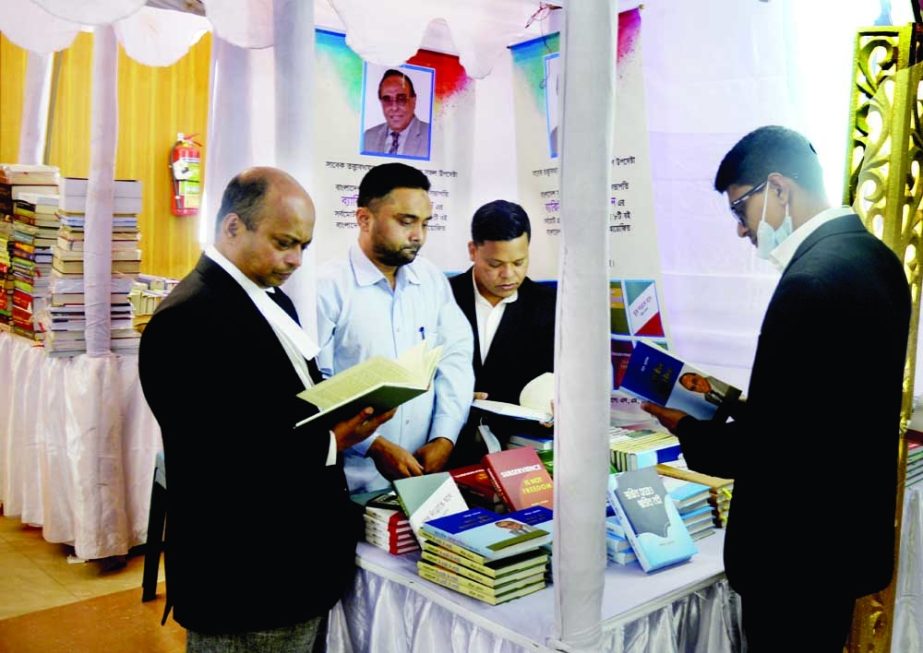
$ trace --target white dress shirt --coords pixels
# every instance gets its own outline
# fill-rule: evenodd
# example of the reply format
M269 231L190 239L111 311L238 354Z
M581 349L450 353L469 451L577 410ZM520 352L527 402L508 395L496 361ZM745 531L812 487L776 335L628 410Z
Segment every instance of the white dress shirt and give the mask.
M514 302L518 299L518 290L508 297L504 298L494 306L479 292L474 276L474 272L472 269L472 282L474 289L474 295L480 354L482 365L485 361L493 339L505 311L507 304Z

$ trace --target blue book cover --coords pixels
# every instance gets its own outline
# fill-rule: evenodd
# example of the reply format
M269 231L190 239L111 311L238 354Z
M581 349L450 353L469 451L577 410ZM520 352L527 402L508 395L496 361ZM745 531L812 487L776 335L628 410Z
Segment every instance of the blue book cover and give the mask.
M701 420L715 419L722 421L726 420L733 405L741 398L740 390L687 364L676 356L657 346L640 340L635 346L619 388L639 398L667 407L680 410Z
M482 508L473 508L459 513L442 517L425 522L421 529L424 534L438 542L441 540L468 550L481 556L488 560L497 560L537 548L551 541L551 533L516 519L511 515L501 515Z
M608 493L610 502L619 518L619 522L643 569L648 572L690 559L698 550L655 469L645 468L610 475Z

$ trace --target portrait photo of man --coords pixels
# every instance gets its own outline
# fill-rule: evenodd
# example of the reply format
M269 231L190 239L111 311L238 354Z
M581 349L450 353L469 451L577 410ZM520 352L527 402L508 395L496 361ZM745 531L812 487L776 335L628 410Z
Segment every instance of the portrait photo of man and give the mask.
M389 68L367 64L365 68L362 119L363 134L360 153L365 154L401 158L429 160L431 155L431 133L432 111L435 70L407 64L396 68Z

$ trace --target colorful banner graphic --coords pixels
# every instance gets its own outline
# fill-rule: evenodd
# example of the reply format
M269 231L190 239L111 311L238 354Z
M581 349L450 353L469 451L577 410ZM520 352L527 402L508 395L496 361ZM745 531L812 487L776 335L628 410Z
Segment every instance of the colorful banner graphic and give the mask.
M318 206L315 233L317 262L345 257L349 245L357 239L355 215L359 183L363 175L375 165L398 161L418 168L427 175L432 185L433 217L422 255L446 269L465 269L468 264L466 247L470 216L459 213L459 207L469 207L474 119L474 85L455 56L421 50L404 65L391 68L366 63L346 45L344 34L316 30L317 153L318 159L317 179L320 189L313 195Z

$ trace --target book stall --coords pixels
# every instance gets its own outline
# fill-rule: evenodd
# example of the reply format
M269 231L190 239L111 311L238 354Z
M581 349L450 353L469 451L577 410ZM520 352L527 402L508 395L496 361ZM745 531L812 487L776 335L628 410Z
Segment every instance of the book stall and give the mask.
M46 541L72 543L80 559L120 555L145 542L155 456L162 450L160 430L141 392L137 366L138 335L160 301L213 239L214 213L227 180L247 166L270 163L305 181L316 203L317 221L305 266L286 284L307 332L315 332L313 270L342 255L355 240L359 179L393 154L426 172L433 206L424 255L448 275L467 269L471 209L496 196L516 199L531 215L529 275L558 287L554 374L536 384L550 394L516 405L479 398L477 409L548 425L511 436L507 450L492 449L479 464L396 481L392 488L353 497L366 510L353 587L329 614L328 649L336 651L735 651L741 648L740 601L725 579L722 555L734 481L686 470L676 437L638 419L642 399L702 416L728 418L747 381L761 317L776 282L751 256L733 249L733 223L713 226L717 200L711 186L715 154L754 123L793 119L831 88L815 73L791 82L802 71L770 29L752 49L749 32L728 36L731 18L755 25L782 18L775 3L760 3L701 28L703 44L731 41L742 51L758 50L787 73L745 83L746 98L806 87L792 108L748 106L746 119L729 110L741 96L739 69L703 75L728 53L673 43L702 9L623 1L569 2L565 22L562 7L538 1L391 3L386 7L354 0L249 1L251 12L222 3L157 0L132 15L107 16L107 7L72 8L53 22L54 43L0 18L0 33L16 34L33 67L76 38L82 24L93 24L92 112L85 179L52 169L38 124L52 122L40 109L45 82L32 73L24 95L19 159L0 168L0 264L0 424L0 498L4 514L41 527ZM185 73L199 79L198 111L208 158L169 169L172 196L148 202L149 185L116 178L126 124L149 124L181 136L171 156L194 146L191 124L161 125L162 115L120 115L118 86L131 79L117 65L171 66L198 47ZM440 352L426 341L430 325L418 327L422 343L399 361L374 359L299 394L320 410L304 420L332 424L370 402L383 411L429 390ZM911 438L893 642L912 641L923 620L923 489L923 437ZM367 140L379 119L378 79L391 66L413 73L421 88L413 97L429 128L423 150L379 152ZM351 387L385 368L404 382L365 388L361 395L331 399L336 383ZM14 0L19 24L39 24L31 0ZM761 72L765 62L743 60L730 63ZM272 20L251 20L269 5L278 13ZM31 173L33 192L12 189ZM805 127L830 121L805 112ZM842 128L827 147L840 154ZM214 31L206 46L197 45L204 29ZM144 169L145 180L166 176Z

